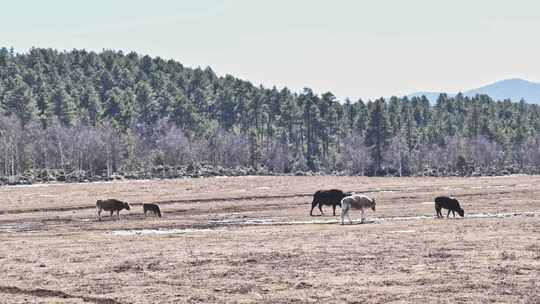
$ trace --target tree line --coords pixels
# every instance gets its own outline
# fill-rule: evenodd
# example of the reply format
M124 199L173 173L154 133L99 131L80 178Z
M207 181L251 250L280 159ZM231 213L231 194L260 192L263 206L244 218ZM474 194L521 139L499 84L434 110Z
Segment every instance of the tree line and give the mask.
M209 68L189 68L176 61L108 50L97 53L83 50L63 51L33 48L21 55L7 48L0 48L0 176L21 176L36 170L61 170L66 173L81 172L89 176L107 176L137 172L137 176L156 171L194 169L209 166L225 169L243 168L241 172L267 174L318 172L329 174L389 175L487 175L511 173L536 173L540 171L540 110L538 105L506 100L496 101L485 95L467 97L459 94L452 98L442 93L433 105L424 97L394 97L363 101L339 100L330 92L317 94L307 87L300 92L257 86L229 75L220 78Z

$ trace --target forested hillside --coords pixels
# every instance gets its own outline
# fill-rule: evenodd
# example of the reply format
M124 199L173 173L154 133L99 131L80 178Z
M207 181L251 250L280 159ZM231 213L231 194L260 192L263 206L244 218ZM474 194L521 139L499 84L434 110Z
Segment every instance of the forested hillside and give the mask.
M300 94L284 89L259 87L231 76L219 77L210 69L188 68L176 61L108 50L98 53L79 50L64 52L48 49L32 49L21 55L2 47L0 51L0 174L4 183L22 176L30 180L79 179L105 178L120 175L134 178L192 176L224 174L270 174L315 172L342 174L381 175L466 175L540 172L540 108L536 105L491 100L488 96L465 97L440 95L435 105L431 105L425 97L379 99L371 101L340 101L330 92L318 95L306 87Z

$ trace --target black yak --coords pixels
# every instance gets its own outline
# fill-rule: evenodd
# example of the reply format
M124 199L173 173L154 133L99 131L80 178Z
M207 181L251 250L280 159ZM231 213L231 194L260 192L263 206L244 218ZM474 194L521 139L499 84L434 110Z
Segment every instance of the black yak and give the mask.
M313 200L310 212L310 216L313 216L312 213L313 210L317 205L322 215L324 215L322 208L323 205L331 205L333 208L333 215L335 216L336 205L341 207L341 200L345 197L351 195L350 191L346 193L341 190L335 189L329 190L320 190L315 193L313 197Z
M152 212L153 214L158 216L159 217L163 216L161 214L161 212L159 206L156 204L144 203L143 206L144 216L146 217L148 211Z
M113 215L114 211L118 212L117 213L117 220L119 220L119 212L123 209L130 210L130 206L129 203L114 199L108 199L106 200L97 200L96 205L98 219L101 220L101 214L102 210L109 211L110 211L110 215L112 219Z
M457 213L462 217L464 217L464 210L461 208L459 203L457 199L452 198L445 196L439 196L435 198L435 209L437 214L437 218L443 218L443 213L442 215L441 209L448 209L447 219L449 215L451 211L453 213L453 217L455 217L455 212L459 212Z

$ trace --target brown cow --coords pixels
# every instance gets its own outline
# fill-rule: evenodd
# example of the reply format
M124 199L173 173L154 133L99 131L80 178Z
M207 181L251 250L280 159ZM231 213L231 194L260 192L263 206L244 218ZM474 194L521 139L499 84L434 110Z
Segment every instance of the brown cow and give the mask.
M98 219L101 220L101 214L102 210L109 211L110 211L110 215L112 219L113 215L114 211L118 212L117 213L117 220L119 220L119 212L123 209L130 210L130 206L129 203L114 199L108 199L106 200L97 200L96 205Z

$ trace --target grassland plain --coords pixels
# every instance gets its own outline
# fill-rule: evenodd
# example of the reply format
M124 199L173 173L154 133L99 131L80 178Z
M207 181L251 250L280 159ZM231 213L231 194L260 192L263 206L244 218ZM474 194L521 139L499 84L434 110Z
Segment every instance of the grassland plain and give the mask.
M354 177L243 177L136 181L78 184L49 184L0 188L0 303L398 303L540 303L540 176L509 176L480 178L376 178ZM325 216L308 216L313 191L325 188L340 188L365 193L377 199L377 212L368 212L369 223L340 226L327 206ZM433 197L441 194L456 196L465 210L465 218L434 219ZM131 211L122 210L120 222L106 216L102 222L96 221L95 200L110 197L126 200L134 205ZM159 203L163 212L163 218L143 217L142 202ZM353 209L351 216L357 220L361 214Z

